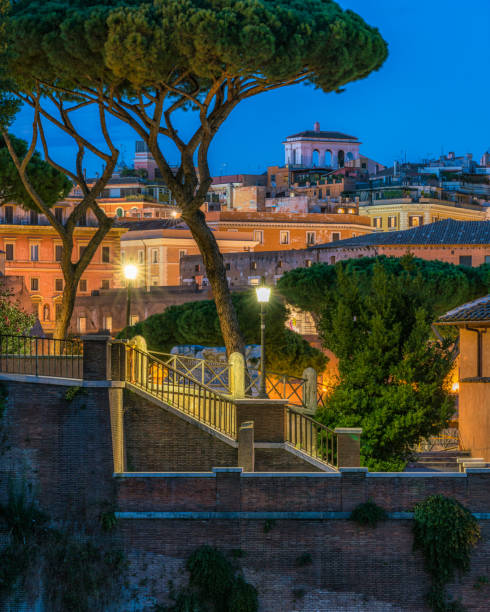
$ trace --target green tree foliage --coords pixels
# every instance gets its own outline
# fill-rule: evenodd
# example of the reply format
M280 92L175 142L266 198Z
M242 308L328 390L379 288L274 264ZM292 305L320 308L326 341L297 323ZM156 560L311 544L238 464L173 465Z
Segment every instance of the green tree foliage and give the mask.
M446 426L453 412L453 402L445 387L445 380L452 367L451 336L441 342L433 337L431 325L437 315L461 302L487 293L488 266L475 269L422 260L408 256L400 259L383 257L349 260L333 266L319 265L290 272L281 279L278 287L288 301L316 314L322 341L339 359L339 384L335 387L326 404L317 414L318 419L330 426L363 427L361 454L364 465L375 470L402 470L411 454L411 448L422 438L436 433Z
M27 173L34 188L48 207L52 207L57 201L67 196L73 185L63 173L55 169L41 158L40 154L35 152L27 168ZM0 136L0 205L10 202L14 202L28 209L42 212L29 195L22 182L5 143L4 139ZM21 159L26 155L28 147L25 141L10 135L10 139L17 154Z
M428 602L435 612L450 612L463 609L458 602L448 601L445 589L446 585L453 580L456 570L463 574L469 572L471 552L480 536L480 530L477 522L469 510L453 499L438 495L434 495L414 507L414 549L420 550L424 557L425 567L431 578L432 582L431 588L427 596Z
M209 299L170 307L160 314L153 315L120 333L118 337L127 338L136 335L144 335L150 349L168 353L174 345L193 344L208 346L223 346L224 342L221 332L215 303ZM322 352L314 348L299 335L285 327L287 310L278 298L273 296L266 309L266 355L268 367L274 371L294 375L301 375L304 369L309 366L314 367L319 372L323 371L327 360ZM233 294L232 299L246 344L257 344L260 340L259 306L253 291Z
M24 311L18 302L14 300L11 293L4 290L0 283L0 335L12 335L16 336L26 334L34 325L36 318L35 316Z
M33 90L37 86L66 100L72 97L102 106L106 112L129 125L148 146L200 250L216 303L223 339L229 352L243 351L243 344L226 277L226 270L214 235L206 223L201 208L212 180L208 163L209 147L222 124L237 105L255 95L292 84L305 83L321 88L324 92L339 91L344 84L365 77L382 65L387 56L387 45L376 28L370 26L351 10L343 11L334 0L170 0L21 0L12 3L13 8L8 28L10 52L8 67L21 92ZM183 109L195 113L195 121L187 122L186 130L176 128ZM175 173L166 154L176 149L179 156L179 167ZM36 100L31 97L28 103L35 107Z

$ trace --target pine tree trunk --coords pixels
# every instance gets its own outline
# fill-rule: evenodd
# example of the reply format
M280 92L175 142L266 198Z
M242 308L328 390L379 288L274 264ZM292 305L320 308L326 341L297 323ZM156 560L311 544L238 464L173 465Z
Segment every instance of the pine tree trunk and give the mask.
M235 352L245 353L245 347L239 327L237 316L232 302L222 255L212 231L206 224L205 217L201 210L189 212L183 212L182 217L187 224L198 246L203 259L207 277L213 292L213 297L215 301L222 334L228 356Z
M73 313L76 297L78 283L72 278L68 283L65 276L65 287L63 292L62 307L60 315L56 322L54 338L62 340L66 339L68 332L72 315Z

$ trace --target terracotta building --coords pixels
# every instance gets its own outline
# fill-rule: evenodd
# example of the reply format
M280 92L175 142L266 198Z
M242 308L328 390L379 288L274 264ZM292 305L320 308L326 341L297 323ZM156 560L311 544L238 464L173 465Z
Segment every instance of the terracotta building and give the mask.
M56 316L62 297L64 282L60 264L62 253L62 243L57 233L49 224L43 215L24 210L20 207L13 205L6 205L0 208L0 247L5 253L5 275L9 277L22 277L34 308L45 331L49 333L54 331ZM80 281L78 293L88 295L93 291L118 286L120 267L120 238L128 229L119 227L111 229L103 241ZM73 261L78 260L81 252L97 229L88 225L75 228ZM62 220L66 212L66 207L63 203L55 207L55 213Z
M398 232L372 233L348 239L325 243L309 247L285 250L279 249L267 251L257 248L254 252L225 254L224 259L230 284L235 288L258 283L263 276L269 284L274 284L287 271L300 267L308 267L315 263L334 264L338 261L369 256L383 255L401 257L408 253L424 259L444 261L455 264L474 266L490 262L490 221L470 222L460 222L449 219L432 224ZM203 264L199 255L183 257L181 261L181 284L189 284L193 282L196 266Z
M354 214L356 209L352 208L352 214L322 214L318 213L306 214L291 212L282 213L268 212L208 212L207 217L208 224L217 231L232 233L239 232L251 232L257 244L253 251L266 251L300 249L322 242L338 240L371 233L372 229L367 218Z
M490 332L490 295L452 309L438 320L437 325L452 325L458 327L460 342L459 371L459 431L461 447L466 450L470 450L473 458L482 458L485 462L490 462Z
M188 228L183 224L170 224L162 219L122 224L130 230L121 239L121 263L135 263L138 267L140 272L134 285L143 287L160 286L178 286L180 282L180 258L186 255L197 254L199 250ZM216 230L214 234L222 253L253 250L257 245L257 241L253 236L253 231L242 231L232 232ZM198 285L204 274L203 267L193 270Z

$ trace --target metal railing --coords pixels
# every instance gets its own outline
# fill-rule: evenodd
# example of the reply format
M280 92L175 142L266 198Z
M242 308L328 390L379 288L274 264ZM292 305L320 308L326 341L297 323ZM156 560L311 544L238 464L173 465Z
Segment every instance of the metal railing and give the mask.
M212 361L185 355L165 353L153 351L148 351L151 355L156 356L161 361L184 374L193 378L202 384L219 390L225 393L229 393L230 375L229 377L230 365L226 362Z
M158 359L149 354L129 345L125 345L125 380L160 400L216 430L229 436L233 439L237 439L237 423L236 406L230 399L166 362Z
M0 373L55 377L64 378L81 379L83 374L83 343L78 339L63 340L26 336L0 335Z
M316 459L329 464L334 467L338 467L337 438L337 434L332 430L326 426L295 410L288 406L287 411L287 441L294 447L299 450Z
M300 407L304 405L304 387L307 381L302 378L270 372L266 371L266 391L270 399L281 399L288 400L289 404ZM253 397L259 395L260 379L260 370L249 368L248 371L249 375L245 389L246 396Z
M457 428L448 428L442 430L436 435L420 441L416 447L416 452L444 451L447 450L461 450L461 445L459 431Z

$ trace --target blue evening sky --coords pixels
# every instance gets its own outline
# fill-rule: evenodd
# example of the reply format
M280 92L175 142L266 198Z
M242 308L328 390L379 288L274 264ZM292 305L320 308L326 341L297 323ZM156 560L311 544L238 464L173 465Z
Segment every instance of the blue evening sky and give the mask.
M450 151L460 154L472 152L477 160L490 148L490 0L473 0L469 3L458 0L338 0L343 8L349 8L360 14L367 22L378 27L389 46L389 57L381 69L364 80L347 85L343 94L325 94L310 87L300 86L285 88L248 100L236 109L221 129L210 152L211 169L215 175L242 172L263 172L267 165L284 164L282 141L288 135L312 127L315 121L320 121L322 129L343 131L362 140L361 152L385 164L390 164L396 159L418 160ZM127 127L114 124L115 142L122 149L125 160L129 165L133 157L135 134ZM62 135L50 130L56 158L70 164L74 151ZM30 128L28 112L22 111L13 130L19 135L28 138ZM89 130L98 131L95 116L85 116L84 122ZM88 170L90 174L100 169L100 162L88 161ZM190 112L182 116L184 121L190 123Z

